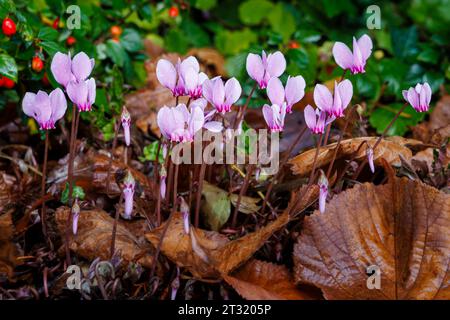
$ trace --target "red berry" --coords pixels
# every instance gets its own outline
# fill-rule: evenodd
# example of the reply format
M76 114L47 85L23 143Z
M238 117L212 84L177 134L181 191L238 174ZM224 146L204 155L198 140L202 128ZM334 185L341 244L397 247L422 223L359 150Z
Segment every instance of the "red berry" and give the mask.
M14 22L14 21L9 18L5 18L3 21L2 25L2 29L3 33L7 36L11 36L15 34L16 32L16 25Z
M179 15L179 11L177 7L176 6L172 6L169 10L169 16L173 18L177 17Z
M289 44L289 48L292 49L297 49L301 46L300 45L297 41L290 41Z
M58 16L53 22L52 27L54 29L58 29L59 25L60 19Z
M9 89L13 88L15 84L14 81L6 77L3 77L3 86Z
M122 33L122 28L119 26L115 25L110 28L111 36L112 34L113 38L115 38L119 37Z
M66 40L67 45L71 46L75 44L76 42L76 38L72 36L69 36Z
M33 70L36 72L41 72L44 66L44 64L42 60L37 56L33 57L31 65Z

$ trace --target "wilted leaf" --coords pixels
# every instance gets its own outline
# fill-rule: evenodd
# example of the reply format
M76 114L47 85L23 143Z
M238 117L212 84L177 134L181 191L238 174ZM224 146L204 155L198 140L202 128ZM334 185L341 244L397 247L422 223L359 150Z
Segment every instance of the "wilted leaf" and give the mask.
M326 299L450 299L450 275L448 270L450 253L450 196L420 182L395 178L390 184L376 186L368 183L356 186L334 197L323 214L317 211L312 215L305 218L303 230L294 249L295 275L297 282L310 284L321 288ZM381 272L381 289L369 289L367 270L368 266L377 266Z
M100 210L88 210L80 212L77 235L70 234L70 249L78 255L91 261L99 257L103 260L109 260L114 219L104 211ZM136 226L128 222L118 221L115 246L116 251L120 251L120 256L123 260L124 266L131 262L137 262L146 267L151 268L154 251L153 247L141 237L141 238L131 230L135 230ZM55 213L58 230L64 243L65 242L66 226L68 216L70 209L66 207L59 207ZM141 224L145 224L144 219Z
M261 202L259 198L254 198L247 196L242 196L240 201L239 208L239 212L241 212L245 214L252 214L258 212L261 206L260 207L257 203ZM231 194L230 198L233 205L234 206L236 206L238 201L239 195L235 194Z
M390 165L399 166L401 162L400 163L399 153L407 160L411 159L412 154L411 150L406 145L414 145L421 144L421 142L416 140L399 137L389 137L382 140L375 150L374 153L374 157L375 165L381 165L380 159L382 158L386 159ZM312 170L316 149L314 148L300 154L289 161L292 166L293 173L297 175L306 175ZM349 158L357 151L360 144L366 141L371 146L373 147L379 137L360 137L341 141L339 152L337 154L336 159ZM321 148L317 160L317 168L327 165L331 162L334 154L334 149L338 143L333 143ZM355 161L362 161L366 159L366 147L364 144L355 156Z
M287 268L284 266L258 260L251 260L238 270L229 276L224 276L224 278L242 297L248 300L301 300L319 298L307 292L300 291L295 284L293 277Z
M228 193L222 189L215 186L209 183L205 182L201 191L205 201L202 201L202 212L205 217L205 221L212 230L217 231L226 223L230 215L231 211L231 202L229 198Z
M15 267L20 264L16 257L21 255L20 249L18 247L13 241L14 229L14 225L13 227L11 212L8 212L0 215L0 283L2 282L2 278L5 277L12 281L13 272Z
M9 175L2 171L0 171L0 212L3 212L5 207L13 201L15 193L13 191L13 187L15 184L16 179L12 176Z
M163 253L180 267L186 267L195 277L202 278L219 278L221 274L225 275L233 270L246 261L260 248L271 235L289 222L289 218L287 213L282 215L275 220L259 230L236 240L230 241L225 236L213 231L207 231L190 226L190 233L186 234L184 230L182 214L178 213L174 213L170 221L166 222L158 228L149 232L144 236L156 247L158 246L164 229L168 223L167 231L163 240L161 247Z

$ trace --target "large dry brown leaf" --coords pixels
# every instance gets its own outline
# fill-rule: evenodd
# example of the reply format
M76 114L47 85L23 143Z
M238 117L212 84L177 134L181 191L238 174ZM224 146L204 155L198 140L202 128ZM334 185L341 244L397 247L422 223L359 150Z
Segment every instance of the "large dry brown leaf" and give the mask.
M318 297L302 291L295 285L293 277L289 271L285 266L279 265L258 260L251 260L238 270L229 276L224 276L224 278L242 297L248 300L302 300L318 298Z
M6 276L9 280L13 280L12 277L14 268L21 263L17 258L21 253L21 251L17 245L13 241L14 232L14 228L12 220L11 211L0 215L0 283L2 278Z
M16 183L16 178L12 176L7 174L3 171L0 171L0 212L4 212L5 209L7 205L11 204L15 199L17 194L13 190L13 188Z
M317 211L312 215L305 218L303 230L294 249L295 275L297 281L320 287L327 299L450 299L450 287L449 261L450 253L450 196L420 182L396 178L390 184L376 186L368 183L356 186L334 197L323 214ZM372 265L379 266L381 273L381 290L367 288L367 268Z
M202 278L218 278L223 274L227 274L248 260L265 242L271 235L289 222L288 214L283 214L274 221L257 231L249 234L241 238L231 241L226 237L217 232L199 229L191 226L189 234L186 234L183 227L183 219L181 213L174 213L171 219L158 228L146 234L146 238L157 248L167 222L169 224L161 246L161 251L170 259L175 262L178 266L187 268L195 277Z
M387 160L391 165L398 166L401 164L399 153L408 161L412 156L412 152L406 145L417 145L422 143L416 140L399 137L389 137L382 140L375 150L374 155L374 160L376 165L381 165L380 159L383 158ZM289 162L292 166L292 172L297 175L306 175L312 170L316 149L314 148L302 153L291 159ZM379 137L360 137L342 141L336 159L347 158L351 157L358 149L361 143L365 141L371 146L375 144L378 138ZM317 161L317 167L321 167L329 164L332 160L337 142L320 148ZM362 146L354 157L357 162L366 159L366 146Z
M70 243L70 249L79 255L91 261L99 257L104 260L109 260L114 219L104 211L100 210L87 210L81 212L79 218L77 235L75 237L71 232ZM120 251L120 256L125 264L129 262L137 262L141 264L145 267L151 268L153 259L154 249L146 240L131 231L136 229L136 225L129 222L118 221L115 246L116 251ZM70 210L66 207L59 207L55 213L58 230L63 241L65 241L66 223Z

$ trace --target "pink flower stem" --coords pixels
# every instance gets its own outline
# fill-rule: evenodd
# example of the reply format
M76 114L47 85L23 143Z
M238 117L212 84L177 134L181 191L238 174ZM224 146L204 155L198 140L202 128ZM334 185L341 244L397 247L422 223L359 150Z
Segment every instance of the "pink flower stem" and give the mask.
M238 110L237 114L236 115L233 127L236 130L239 124L242 120L244 117L245 113L250 101L253 94L256 89L258 84L257 85L256 81L250 93L247 98L246 102L243 107L242 109Z
M173 199L173 205L172 210L175 211L176 211L177 207L177 196L178 182L179 166L178 164L174 164L174 182Z
M287 151L286 154L281 163L278 171L274 178L272 179L269 185L264 198L262 206L261 213L264 213L264 211L266 207L267 201L269 200L271 192L275 182L277 181L281 173L283 168L288 160L291 153L294 148L298 143L306 131L307 127L306 125L303 130L300 131L300 132Z
M198 228L199 224L199 215L201 200L201 195L206 168L206 164L203 160L200 169L200 171L198 181L198 185L196 197L195 217L194 221L194 225Z
M159 175L159 157L161 150L161 140L158 140L158 147L155 162L155 175L158 186L158 190L160 190L161 186L160 187L161 183ZM160 210L161 206L161 192L157 191L157 199L155 211L156 211L157 222L157 226L160 226L161 222L161 214Z
M114 255L115 251L115 243L117 230L117 226L119 218L119 210L120 209L116 208L115 217L113 225L112 235L110 253L110 258L112 259ZM123 193L121 193L118 204L120 206L121 202L122 204L123 197Z
M116 118L114 122L114 127L115 127L113 140L110 154L109 163L107 170L106 187L106 192L107 196L109 196L110 176L112 164L112 162L114 158L114 152L116 148L117 143L117 139L119 127Z
M312 185L315 171L317 164L318 155L320 150L321 142L322 142L323 134L320 134L320 136L317 144L316 151L313 163L313 165L309 179L308 186Z
M49 137L49 133L47 129L45 132L45 142L44 157L42 174L41 187L42 206L41 213L41 218L42 230L43 234L47 241L51 249L53 247L52 243L47 233L46 216L46 201L45 196L46 192L45 188L46 184L47 166L48 159Z
M246 193L250 180L252 174L255 167L255 165L249 165L248 168L246 175L237 200L233 215L232 222L232 228L235 228L237 222L237 218L238 212L242 198Z
M408 104L409 103L405 103L395 115L383 132L378 138L372 149L375 151L376 147L380 144L382 139L384 138L388 131L392 126L398 118L403 111L404 111ZM360 164L358 168L355 172L352 178L352 180L356 180L364 167L367 163L367 158L365 158L365 160Z

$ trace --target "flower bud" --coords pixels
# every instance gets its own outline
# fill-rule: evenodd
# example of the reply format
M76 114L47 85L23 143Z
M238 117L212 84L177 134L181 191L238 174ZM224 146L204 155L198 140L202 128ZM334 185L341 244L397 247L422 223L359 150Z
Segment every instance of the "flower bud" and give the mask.
M128 171L127 175L124 180L124 184L123 193L125 204L124 214L124 218L128 219L132 218L131 217L133 206L133 200L135 188L135 180L130 171Z
M325 210L326 200L328 193L328 180L326 176L322 170L320 170L320 175L318 180L319 192L319 209L322 214Z
M125 106L124 106L122 110L121 119L122 126L124 131L125 142L128 147L130 144L130 132L131 118L130 114Z
M371 170L373 174L375 172L374 163L374 152L372 147L368 146L366 150L367 159Z
M74 235L78 234L77 233L79 216L80 212L80 208L78 203L78 199L76 198L71 210L72 216L72 230Z
M166 194L166 180L167 174L166 170L164 166L162 166L160 170L160 194L162 199L164 199Z

